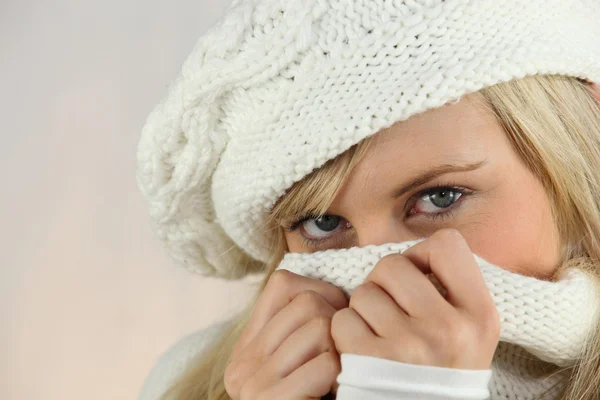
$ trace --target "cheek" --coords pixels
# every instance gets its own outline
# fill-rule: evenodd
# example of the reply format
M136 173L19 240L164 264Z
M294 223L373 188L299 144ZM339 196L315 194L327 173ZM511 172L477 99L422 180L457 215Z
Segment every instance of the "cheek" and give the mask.
M536 183L532 185L522 187L528 188L522 191L509 190L492 199L484 199L485 211L478 214L478 221L474 221L463 233L473 252L477 253L490 262L514 272L543 279L549 279L560 262L560 241L558 231L553 220L549 201L542 187Z
M293 252L298 252L300 247L298 242L294 236L290 233L287 232L283 235L285 235L286 244L287 244L288 251Z

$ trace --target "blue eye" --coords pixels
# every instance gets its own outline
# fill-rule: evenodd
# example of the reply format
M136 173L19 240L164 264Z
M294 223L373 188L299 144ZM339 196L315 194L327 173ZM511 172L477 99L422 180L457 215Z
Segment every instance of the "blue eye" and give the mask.
M290 225L283 228L288 232L300 231L300 236L303 242L303 246L315 250L319 249L320 245L325 243L329 246L335 245L345 237L344 232L351 229L351 224L342 217L334 215L318 215L311 214L301 217ZM338 231L342 231L337 234Z
M304 221L302 225L304 230L310 235L317 238L321 237L326 236L331 233L336 231L342 219L341 217L333 215L325 215L315 219L308 219ZM324 236L318 231L325 232Z
M429 213L437 213L451 206L459 200L462 197L464 193L458 189L454 188L447 188L435 188L422 194L415 203L414 207L418 208L417 212L426 214Z
M346 220L339 216L326 214L319 216L309 215L302 217L285 229L289 232L292 232L296 230L300 227L309 235L315 238L320 239L325 238L340 229L340 227L346 227L350 224Z

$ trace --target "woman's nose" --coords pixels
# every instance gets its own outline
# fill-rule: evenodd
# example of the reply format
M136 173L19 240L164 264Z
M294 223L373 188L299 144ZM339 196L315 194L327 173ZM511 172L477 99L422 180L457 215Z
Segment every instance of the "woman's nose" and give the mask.
M370 245L381 245L387 243L397 243L417 239L420 237L412 233L404 226L396 220L392 218L388 219L369 222L365 221L358 226L356 224L354 227L357 233L358 241L358 246L362 247Z

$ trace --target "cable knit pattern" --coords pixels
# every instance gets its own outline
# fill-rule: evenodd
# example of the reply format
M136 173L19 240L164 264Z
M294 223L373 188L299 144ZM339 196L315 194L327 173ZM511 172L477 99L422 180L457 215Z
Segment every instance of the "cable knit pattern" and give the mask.
M577 268L565 268L557 281L544 281L511 272L490 263L478 256L474 255L500 315L501 323L500 344L497 349L493 364L492 392L496 398L509 399L535 399L555 384L560 383L568 371L558 372L560 367L571 367L581 358L590 329L597 326L600 301L597 284L591 276ZM328 282L342 289L348 296L366 277L382 257L395 253L401 253L421 240L399 243L390 243L382 245L326 250L313 253L288 253L276 269L285 269L298 274ZM550 399L555 398L560 385L542 397ZM556 374L548 377L552 371Z
M201 37L165 96L148 117L138 148L138 184L150 207L150 214L157 234L177 263L194 272L236 278L250 271L248 260L267 261L272 234L264 225L270 208L291 185L359 141L396 122L455 100L466 94L497 83L534 74L564 74L600 82L600 3L596 0L397 0L236 0L219 23Z

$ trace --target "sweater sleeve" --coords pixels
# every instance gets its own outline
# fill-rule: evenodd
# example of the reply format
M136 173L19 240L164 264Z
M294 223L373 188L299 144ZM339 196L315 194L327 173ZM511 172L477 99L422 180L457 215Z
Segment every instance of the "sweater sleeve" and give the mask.
M225 326L228 321L224 321L210 326L206 328L192 333L184 337L169 348L160 356L156 363L150 371L144 382L139 395L138 400L158 400L163 393L167 390L177 377L185 371L189 366L192 359L203 350L215 339Z
M360 399L381 400L421 399L426 400L459 399L463 400L472 399L488 399L490 395L488 387L492 374L492 370L467 370L408 364L374 357L343 353L341 357L341 366L342 370L337 379L339 385L336 400L356 400Z

